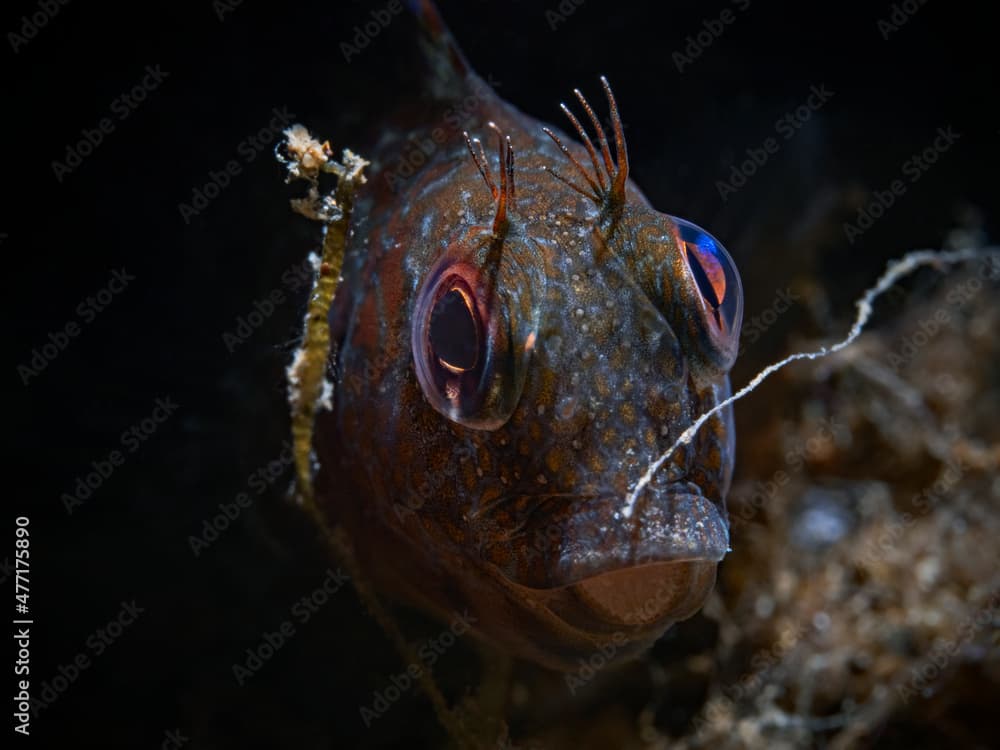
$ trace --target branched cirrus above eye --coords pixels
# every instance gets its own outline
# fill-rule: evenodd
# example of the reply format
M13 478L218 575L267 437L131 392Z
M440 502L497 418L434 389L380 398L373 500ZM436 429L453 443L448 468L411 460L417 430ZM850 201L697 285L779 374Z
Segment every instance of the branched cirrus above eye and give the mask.
M464 133L472 160L488 189L493 210L492 222L465 236L462 241L449 246L421 285L413 312L411 342L417 380L429 404L448 419L471 429L496 430L510 419L524 386L528 361L537 328L538 306L533 304L533 291L544 291L544 279L530 279L524 274L525 260L534 249L513 226L517 218L514 173L514 151L510 140L492 121L486 125L497 134L498 181L494 181L483 143Z

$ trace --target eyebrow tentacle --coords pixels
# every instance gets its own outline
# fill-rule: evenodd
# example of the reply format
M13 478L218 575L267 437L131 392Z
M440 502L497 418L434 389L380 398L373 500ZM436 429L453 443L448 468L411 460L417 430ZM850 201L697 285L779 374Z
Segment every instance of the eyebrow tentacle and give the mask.
M600 79L609 107L615 152L613 156L606 132L592 107L578 88L573 92L591 123L597 143L597 147L581 122L565 104L559 105L578 135L590 159L593 169L589 171L550 128L542 128L586 182L589 190L568 179L553 168L547 169L552 175L574 190L592 199L603 209L615 210L624 205L626 188L629 171L629 163L623 125L614 95L606 78L602 75Z
M511 140L492 120L486 125L497 134L497 152L499 176L499 185L493 180L488 157L480 139L471 137L467 131L463 132L469 152L495 202L495 209L492 227L493 235L498 238L503 238L507 229L509 212L515 210L515 188L514 151Z

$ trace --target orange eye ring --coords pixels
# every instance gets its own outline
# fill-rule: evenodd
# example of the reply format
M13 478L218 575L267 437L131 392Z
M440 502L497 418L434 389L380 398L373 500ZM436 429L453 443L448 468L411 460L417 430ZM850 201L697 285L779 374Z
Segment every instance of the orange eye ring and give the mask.
M725 298L727 285L724 269L718 258L713 254L705 251L696 244L685 241L684 244L687 260L704 299L708 302L713 309L717 309Z

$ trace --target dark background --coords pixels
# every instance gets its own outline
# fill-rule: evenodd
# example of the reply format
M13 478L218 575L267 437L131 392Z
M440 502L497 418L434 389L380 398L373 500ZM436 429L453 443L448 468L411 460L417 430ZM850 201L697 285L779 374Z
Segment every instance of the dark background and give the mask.
M267 147L246 164L238 145L269 123L272 107L284 107L335 147L363 148L377 135L412 68L413 21L402 14L348 63L339 48L382 2L244 3L220 18L208 2L110 7L71 1L16 53L4 44L4 179L8 186L0 227L10 293L8 390L14 416L8 435L15 449L7 491L12 512L30 515L32 532L33 686L37 690L82 651L93 664L32 722L35 740L55 746L158 747L177 729L192 747L339 747L438 744L441 736L425 701L410 695L367 732L357 712L401 665L349 590L341 593L242 689L234 683L231 666L287 615L293 602L319 584L330 561L309 530L281 498L289 476L277 480L211 547L195 558L187 539L279 452L287 431L283 370L296 341L306 293L283 287L280 276L316 245L318 227L289 212L282 171ZM599 74L610 77L625 120L634 178L659 209L691 219L724 239L743 274L748 315L770 303L774 290L805 274L828 289L831 319L846 322L854 298L892 257L914 247L938 247L958 223L971 221L995 238L998 158L995 39L985 13L931 0L886 41L875 26L891 4L754 3L681 74L670 57L727 3L633 3L586 0L553 31L545 14L556 2L449 2L439 5L475 69L501 81L500 95L545 121L559 121L558 104L578 85L597 100ZM949 124L962 135L958 144L852 247L839 227L856 217L857 201L900 176L901 165ZM743 189L724 203L714 186L746 152L774 134L774 120L802 103L814 83L836 93ZM157 397L171 397L180 407L71 515L59 499L99 460L121 446L121 433L150 415ZM136 279L26 386L16 370L123 266ZM106 115L115 121L115 130L60 183L50 165ZM241 161L242 172L188 224L177 207L230 159ZM247 341L229 352L221 337L276 287L287 299ZM105 653L94 657L87 639L133 598L145 611ZM158 64L170 75L123 121L113 115L110 103L142 80L145 66ZM736 367L734 382L742 383L769 357L787 350L793 315ZM3 31L17 31L38 5L3 9ZM803 233L816 235L809 255L784 252ZM0 557L13 556L13 526L8 519Z

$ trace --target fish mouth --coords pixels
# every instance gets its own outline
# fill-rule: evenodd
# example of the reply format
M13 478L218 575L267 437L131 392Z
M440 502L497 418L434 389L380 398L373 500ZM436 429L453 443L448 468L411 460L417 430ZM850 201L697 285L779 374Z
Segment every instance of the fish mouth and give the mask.
M517 498L522 514L507 509L492 515L494 534L485 533L492 543L483 546L483 554L515 585L529 589L548 590L578 585L583 594L598 598L646 594L649 584L682 564L705 563L713 569L729 550L729 527L723 507L703 495L693 483L683 482L660 488L647 488L638 500L630 517L623 516L624 499L617 495L539 495ZM508 533L496 533L504 524L515 530Z
M606 623L637 628L665 626L693 615L701 606L714 585L717 561L697 560L684 560L635 566L589 577L569 588L577 606L566 606L568 602L549 601L550 607L561 614L567 622L582 621L580 612L584 610L594 619Z
M530 643L535 657L559 670L596 644L611 643L622 658L648 646L672 624L695 615L713 589L718 564L729 550L729 528L722 503L713 503L692 483L682 482L660 488L646 488L627 519L622 512L625 503L620 495L571 496L557 495L517 498L517 503L528 515L512 534L492 536L493 543L482 551L513 600L527 607L542 626L544 648ZM511 518L509 509L492 514L494 524Z

